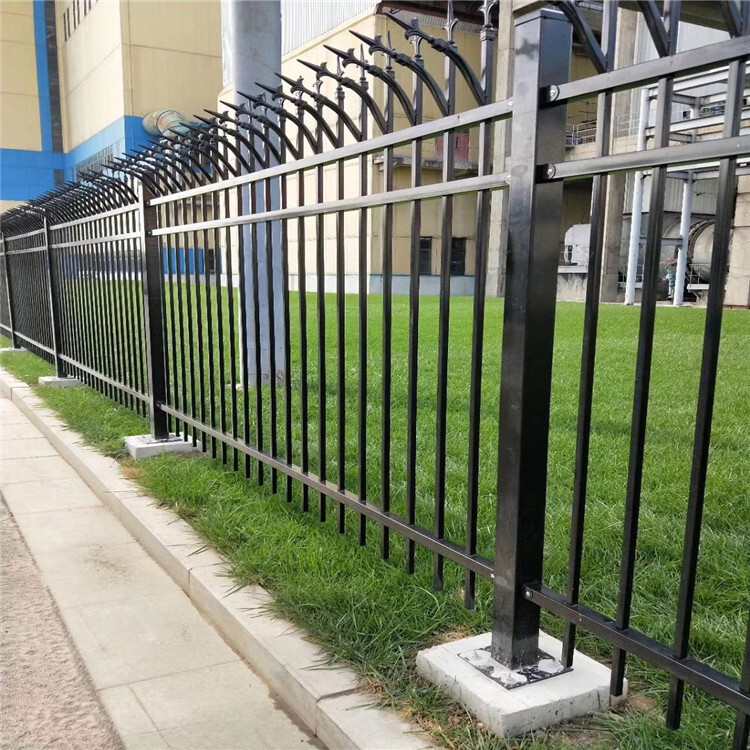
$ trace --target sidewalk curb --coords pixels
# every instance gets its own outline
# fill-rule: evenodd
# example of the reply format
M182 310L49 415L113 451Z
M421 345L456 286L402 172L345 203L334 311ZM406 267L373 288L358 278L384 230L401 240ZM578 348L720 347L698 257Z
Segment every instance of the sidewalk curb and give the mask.
M327 654L307 639L306 634L291 623L265 612L272 595L257 585L237 589L230 577L231 566L225 558L206 544L190 527L170 510L159 507L133 482L124 477L116 460L105 457L85 445L80 435L70 429L35 395L30 387L0 368L0 393L10 399L42 433L92 490L180 587L221 636L265 681L284 703L322 743L332 750L420 750L433 747L420 729L399 718L393 711L373 706L371 696L358 691L358 677L348 668L327 666Z

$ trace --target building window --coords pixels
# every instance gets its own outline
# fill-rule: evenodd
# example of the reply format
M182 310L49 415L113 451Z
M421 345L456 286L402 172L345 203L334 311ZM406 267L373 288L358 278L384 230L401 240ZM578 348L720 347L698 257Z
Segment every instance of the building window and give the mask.
M450 272L450 276L464 276L466 265L466 238L459 238L453 237L451 245Z
M432 268L432 237L420 237L419 256L419 275L430 275Z

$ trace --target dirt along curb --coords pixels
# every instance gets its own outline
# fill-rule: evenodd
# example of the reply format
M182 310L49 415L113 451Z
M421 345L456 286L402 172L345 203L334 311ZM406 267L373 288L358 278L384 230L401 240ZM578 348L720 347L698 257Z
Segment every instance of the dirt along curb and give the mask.
M351 669L328 666L328 655L309 640L306 633L291 623L267 613L271 595L259 586L238 587L229 577L230 566L225 558L206 544L188 525L169 509L160 507L133 482L124 476L117 461L103 456L85 445L81 436L70 429L36 396L31 388L0 368L0 391L24 413L149 554L174 580L231 647L262 677L290 711L328 747L333 749L420 750L433 746L421 730L398 717L395 712L375 706L372 696L358 690L358 678Z

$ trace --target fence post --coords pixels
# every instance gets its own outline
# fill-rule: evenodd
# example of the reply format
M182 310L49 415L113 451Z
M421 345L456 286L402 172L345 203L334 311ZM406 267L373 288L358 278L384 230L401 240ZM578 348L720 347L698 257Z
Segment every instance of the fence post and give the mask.
M571 26L560 12L543 9L525 15L516 21L511 166L508 205L509 218L506 290L501 374L499 471L494 578L494 610L491 651L493 658L512 670L538 662L539 607L524 597L524 586L541 582L542 575L546 498L548 439L558 258L562 215L562 183L545 181L554 176L552 165L565 159L566 106L548 106L555 95L554 85L568 80L571 50Z
M8 299L8 305L9 325L11 333L12 348L19 348L19 342L15 332L13 302L12 285L8 260L8 254L5 235L0 235L0 242L2 245L2 251Z
M166 402L167 390L163 319L163 267L158 238L152 236L152 230L157 227L157 209L149 204L154 195L146 183L141 180L139 194L140 242L142 251L141 264L143 281L146 351L149 397L149 413L152 437L156 440L165 440L169 439L168 416L159 406Z
M48 218L44 215L44 234L49 307L50 311L52 335L52 344L56 377L61 378L68 377L61 356L61 315L59 303L59 292L57 275L54 269L54 265L52 260L51 235Z

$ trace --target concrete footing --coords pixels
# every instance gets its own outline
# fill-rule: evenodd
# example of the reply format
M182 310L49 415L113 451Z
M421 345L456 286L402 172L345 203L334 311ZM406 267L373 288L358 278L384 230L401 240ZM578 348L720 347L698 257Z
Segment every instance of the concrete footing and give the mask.
M82 382L76 378L69 377L43 376L38 379L39 385L62 388L82 386Z
M11 347L4 348L0 348L0 354L9 353L23 353L28 351L24 348L19 347L15 348Z
M192 442L186 441L181 437L173 434L166 440L156 440L150 435L144 435L130 436L125 438L125 444L131 456L137 460L147 459L158 456L164 453L177 453L181 454L198 453L202 452L200 446L193 446Z
M488 633L445 644L420 652L417 657L417 670L420 675L435 684L442 686L470 713L496 734L505 737L516 736L581 716L599 712L626 698L627 688L621 697L613 698L609 693L610 669L576 650L572 669L538 681L533 680L509 689L499 684L498 675L505 669L492 660L488 652L492 635ZM540 633L539 648L554 660L561 659L562 642L544 633Z

